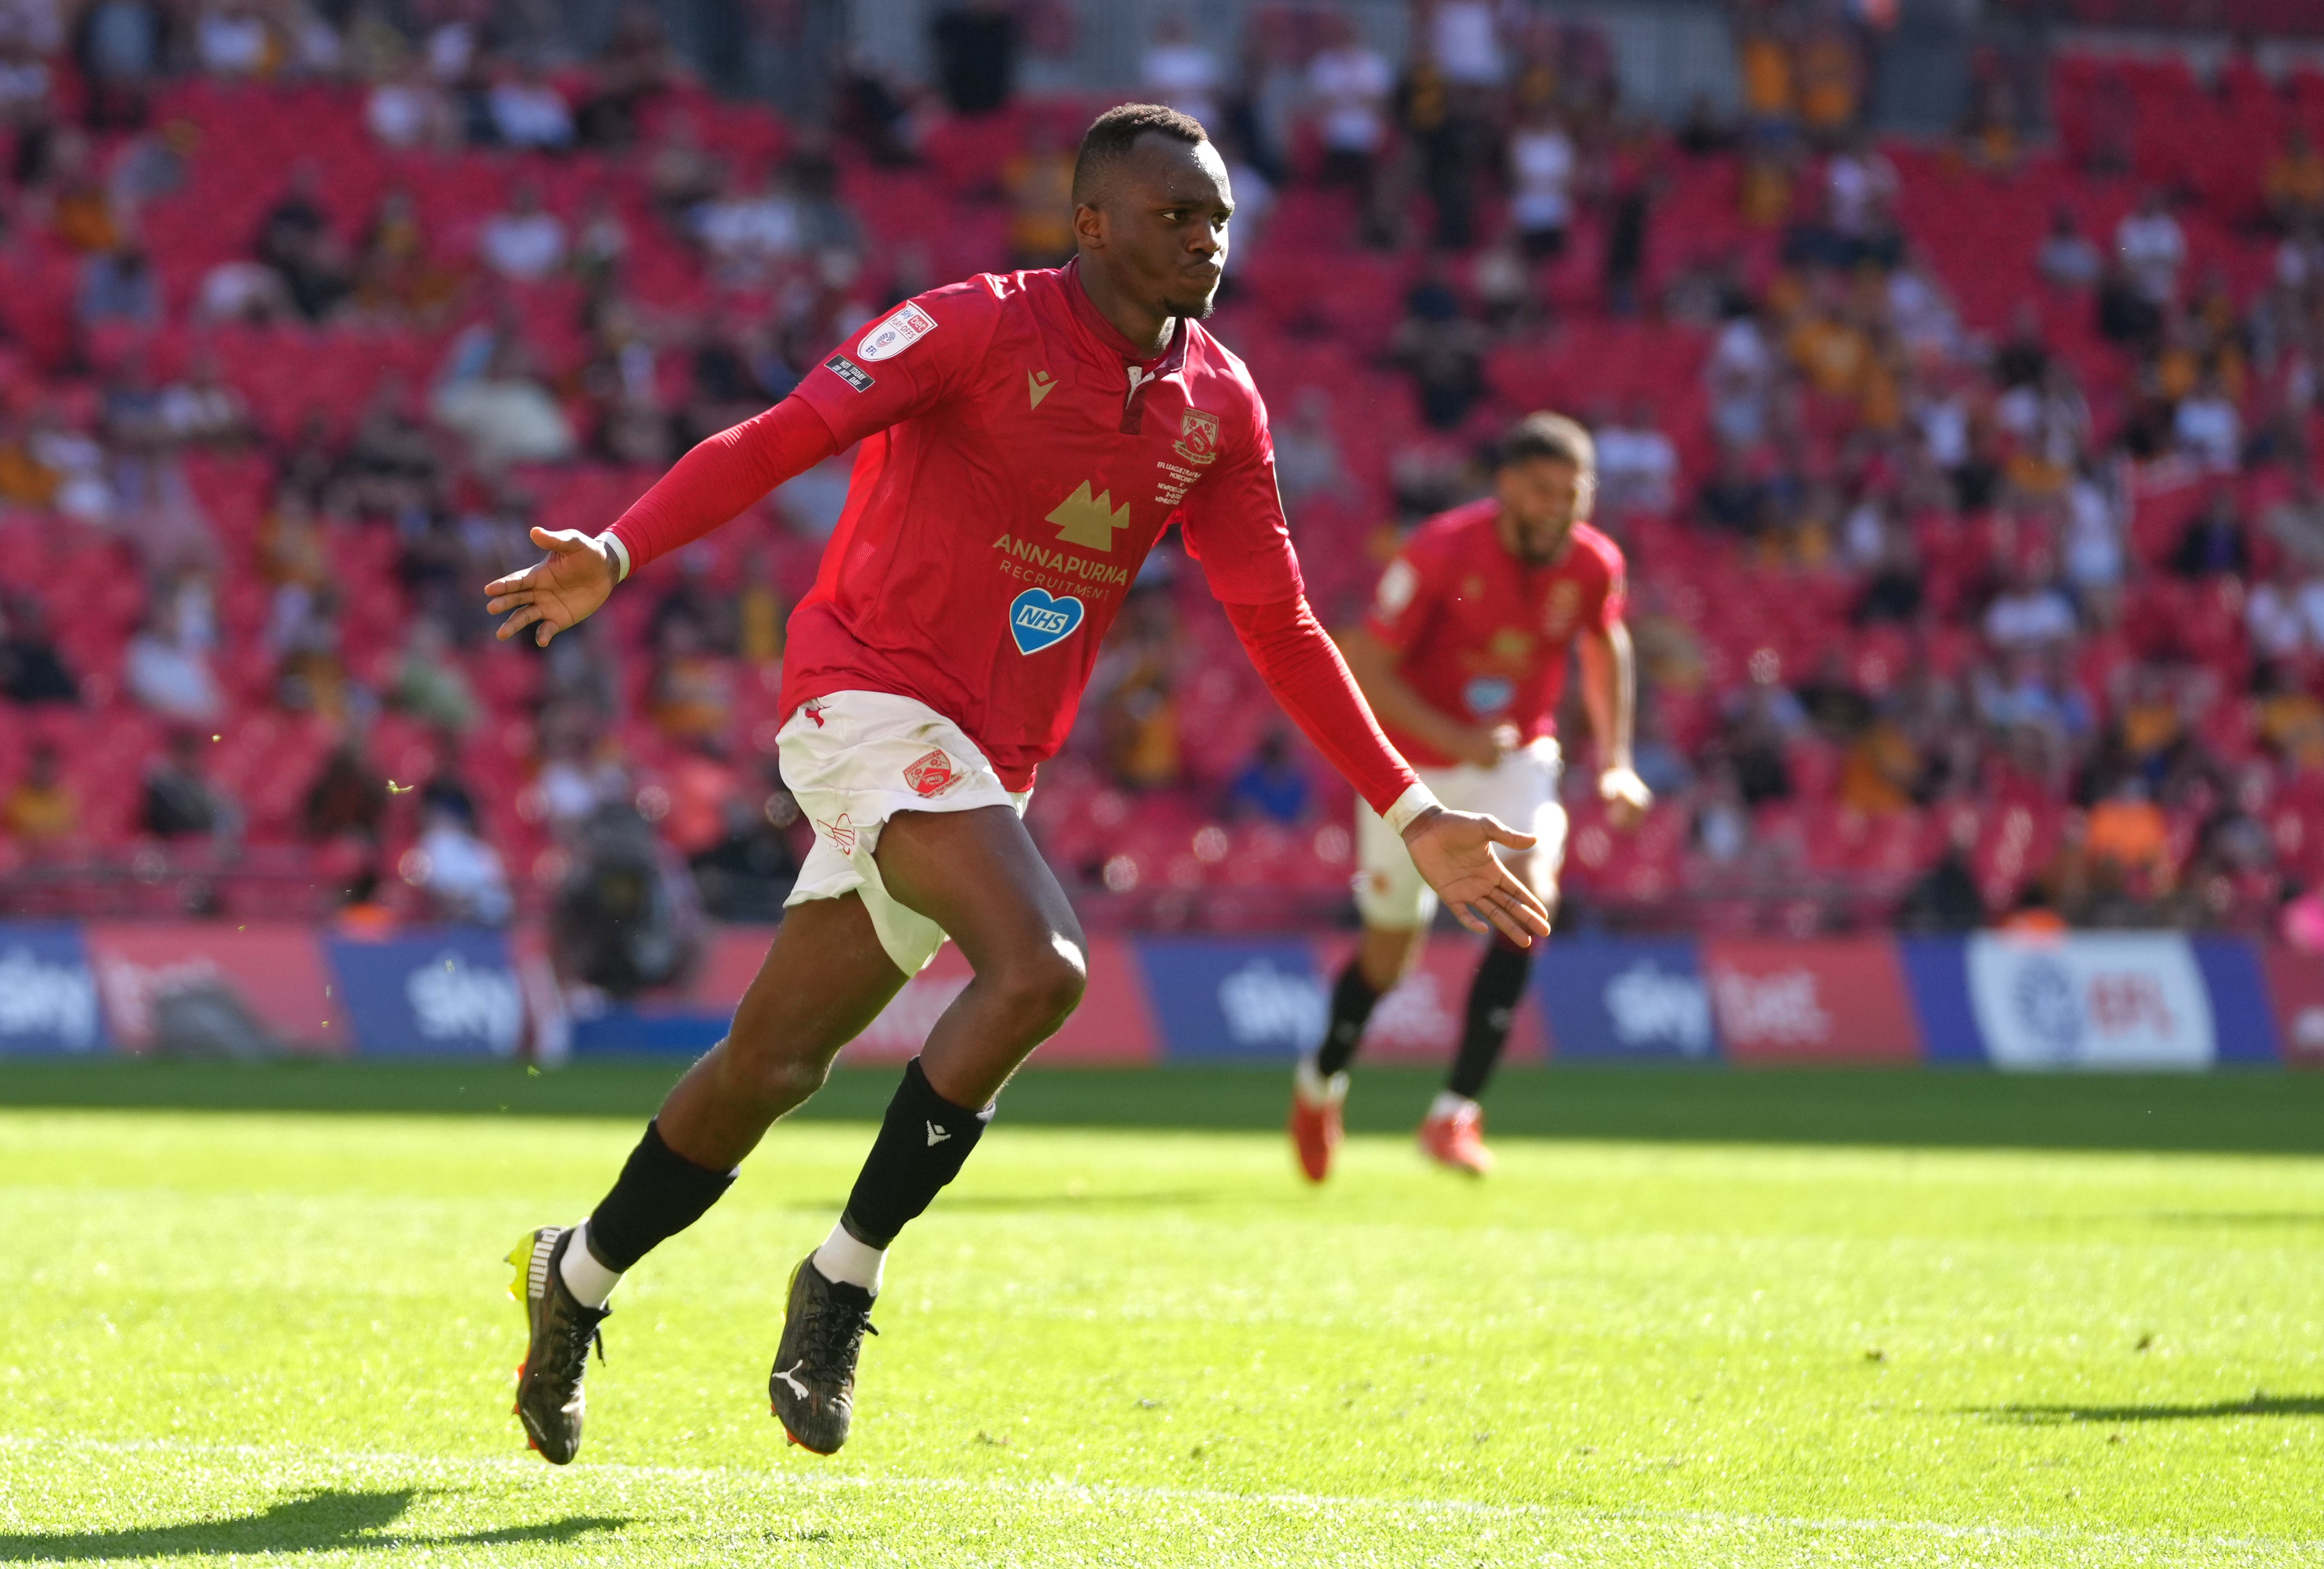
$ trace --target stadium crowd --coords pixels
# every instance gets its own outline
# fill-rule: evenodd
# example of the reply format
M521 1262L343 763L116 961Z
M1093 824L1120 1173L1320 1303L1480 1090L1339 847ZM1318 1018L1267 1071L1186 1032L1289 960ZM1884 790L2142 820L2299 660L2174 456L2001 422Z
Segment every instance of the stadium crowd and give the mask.
M1352 620L1401 529L1482 489L1492 438L1528 407L1571 410L1597 432L1602 521L1630 555L1644 684L1638 765L1664 805L1628 837L1577 799L1567 922L1787 931L2057 923L2313 930L2324 916L2324 494L2315 474L2324 312L2324 74L2084 56L1985 72L1957 135L1936 145L1865 133L1876 30L1809 3L1739 8L1738 112L1702 105L1667 126L1627 110L1605 35L1520 5L1418 0L1401 69L1329 5L1260 5L1231 52L1167 18L1145 57L1143 91L1203 118L1227 153L1240 208L1219 330L1272 401L1281 485L1320 611ZM772 765L782 628L844 500L844 460L808 474L539 654L489 641L477 587L530 555L527 526L601 528L687 445L759 410L884 305L971 271L1061 259L1074 136L1100 99L1016 93L1019 55L1070 12L982 0L941 14L927 85L852 60L823 121L713 97L640 9L582 59L526 7L246 0L0 3L0 110L12 150L0 195L0 899L15 912L419 915L493 922L546 909L564 932L672 933L697 918L772 918L804 832ZM1097 922L1257 927L1336 916L1351 872L1344 791L1278 721L1198 579L1159 552L1106 648L1072 750L1046 770L1030 818ZM601 963L656 975L656 940L641 935Z

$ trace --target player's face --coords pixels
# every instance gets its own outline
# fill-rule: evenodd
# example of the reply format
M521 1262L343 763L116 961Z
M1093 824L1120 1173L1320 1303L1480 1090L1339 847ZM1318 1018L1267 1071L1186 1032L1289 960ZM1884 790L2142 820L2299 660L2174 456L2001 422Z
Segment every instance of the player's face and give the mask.
M1102 244L1094 252L1096 263L1107 267L1125 291L1166 317L1206 318L1210 314L1228 248L1228 224L1234 208L1228 173L1217 149L1206 142L1191 145L1150 133L1140 139L1108 195L1102 213Z
M1594 479L1562 459L1541 457L1508 465L1497 475L1501 536L1506 546L1529 565L1543 565L1554 560L1564 549L1574 523L1587 518L1594 491Z

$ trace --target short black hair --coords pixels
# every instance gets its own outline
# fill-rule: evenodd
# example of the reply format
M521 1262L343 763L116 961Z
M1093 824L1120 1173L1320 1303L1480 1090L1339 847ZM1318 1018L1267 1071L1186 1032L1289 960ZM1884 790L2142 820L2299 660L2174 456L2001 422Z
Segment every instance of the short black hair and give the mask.
M1538 411L1526 416L1503 438L1499 450L1499 466L1507 466L1531 460L1552 459L1568 464L1584 476L1595 475L1595 450L1592 437L1583 426L1564 415Z
M1072 197L1076 206L1096 205L1107 178L1130 154L1139 139L1150 132L1192 146L1210 140L1204 127L1194 118L1161 104L1124 104L1103 112L1093 122L1081 141L1073 180Z

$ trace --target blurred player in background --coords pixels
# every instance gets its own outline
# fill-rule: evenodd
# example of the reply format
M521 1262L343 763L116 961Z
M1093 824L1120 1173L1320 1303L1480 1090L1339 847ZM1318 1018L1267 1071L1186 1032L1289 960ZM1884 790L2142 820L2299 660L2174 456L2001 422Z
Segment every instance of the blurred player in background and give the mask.
M829 1454L848 1437L858 1358L890 1242L963 1168L1012 1071L1078 1004L1087 971L1075 914L1020 821L1038 766L1063 744L1103 634L1165 525L1175 520L1272 692L1409 851L1406 862L1474 928L1522 945L1548 931L1545 909L1490 847L1530 848L1532 837L1438 805L1386 740L1306 602L1278 500L1266 411L1243 366L1201 328L1220 280L1233 204L1225 166L1199 124L1165 107L1130 105L1102 115L1084 137L1074 179L1076 260L1064 268L977 277L910 300L825 361L780 404L696 448L604 535L533 531L549 558L487 587L503 639L530 629L540 644L596 610L627 574L726 521L779 484L860 441L846 506L812 590L789 620L778 743L782 775L817 833L770 952L723 1039L675 1086L608 1194L582 1224L533 1230L511 1255L531 1337L516 1405L531 1443L552 1463L571 1461L582 1439L586 1359L620 1274L709 1210L771 1124L820 1088L832 1061L948 938L975 972L907 1068L837 1224L793 1272L769 1398L794 1442Z
M1619 547L1587 523L1596 486L1593 441L1585 429L1560 414L1532 414L1503 443L1494 495L1435 516L1417 530L1382 576L1370 615L1344 643L1347 662L1388 734L1445 804L1517 825L1537 842L1503 857L1554 913L1567 823L1557 793L1563 764L1554 729L1571 643L1580 654L1582 699L1599 746L1599 790L1620 828L1635 826L1652 797L1631 766L1635 683L1632 647L1624 623L1625 568ZM1296 1066L1289 1128L1305 1176L1323 1181L1341 1135L1349 1068L1374 1007L1416 961L1438 900L1397 838L1363 801L1358 804L1360 946L1334 984L1325 1040ZM1491 1168L1478 1101L1504 1047L1533 962L1529 947L1495 939L1472 982L1454 1067L1418 1132L1422 1149L1438 1164L1481 1177Z

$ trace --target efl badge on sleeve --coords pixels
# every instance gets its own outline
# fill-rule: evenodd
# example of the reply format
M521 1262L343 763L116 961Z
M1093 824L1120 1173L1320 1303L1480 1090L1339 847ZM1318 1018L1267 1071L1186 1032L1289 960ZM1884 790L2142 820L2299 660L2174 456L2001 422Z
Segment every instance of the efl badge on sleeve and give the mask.
M933 331L940 324L917 303L908 301L868 330L857 346L856 358L867 363L874 363L894 357Z

